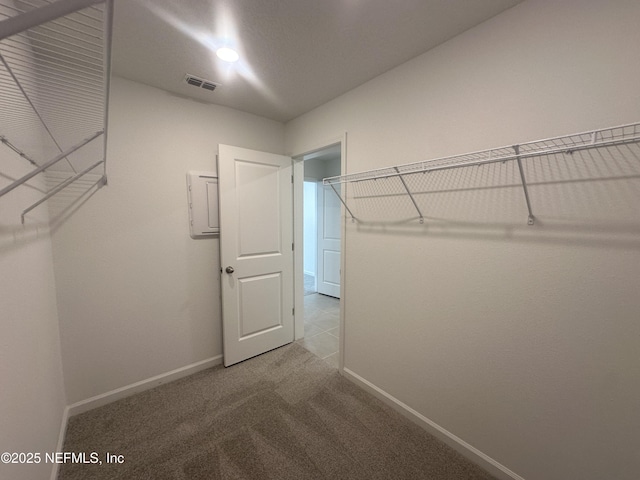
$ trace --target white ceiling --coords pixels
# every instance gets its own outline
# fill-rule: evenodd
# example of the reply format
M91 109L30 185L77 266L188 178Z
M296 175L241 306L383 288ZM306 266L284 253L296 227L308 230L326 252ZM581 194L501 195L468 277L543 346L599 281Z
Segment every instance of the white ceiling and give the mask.
M114 74L201 101L227 106L280 121L288 121L411 59L516 4L522 0L179 0L117 0L115 7L112 64ZM215 49L226 42L240 53L241 59L233 64L226 64L215 57ZM188 73L223 85L212 92L187 85L182 79Z

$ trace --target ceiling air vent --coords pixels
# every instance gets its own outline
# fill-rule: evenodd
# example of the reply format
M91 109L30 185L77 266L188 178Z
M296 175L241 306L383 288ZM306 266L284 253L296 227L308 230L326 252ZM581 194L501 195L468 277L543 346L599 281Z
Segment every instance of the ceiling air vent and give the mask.
M214 90L221 85L212 81L203 79L187 73L184 79L187 84L210 91L214 91Z

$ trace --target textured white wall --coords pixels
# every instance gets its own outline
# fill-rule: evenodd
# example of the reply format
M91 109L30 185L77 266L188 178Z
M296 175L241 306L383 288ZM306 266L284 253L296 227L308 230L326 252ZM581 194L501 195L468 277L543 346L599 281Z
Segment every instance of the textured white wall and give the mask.
M437 199L434 208L443 221L427 220L424 226L359 226L346 222L345 367L406 404L528 480L632 480L640 469L640 419L637 400L640 396L640 297L637 293L640 276L640 186L638 178L541 186L532 190L537 226L527 227L522 191L457 192ZM286 125L287 151L295 153L348 131L347 166L349 173L638 121L640 64L629 56L640 43L640 2L629 0L603 1L589 0L530 0ZM438 177L448 189L473 184L472 173ZM513 174L499 166L476 175ZM467 211L474 215L453 223Z
M0 407L0 452L50 452L56 449L66 402L64 392L51 243L49 232L46 204L29 213L25 226L21 224L20 215L23 210L42 197L43 185L39 176L4 196L0 200ZM0 189L33 169L31 165L4 146L0 144ZM0 462L0 478L27 480L49 477L53 465L44 463L44 458L43 463L30 465L6 465Z
M218 142L278 153L283 149L283 124L221 107L215 107L180 98L165 92L115 77L112 84L108 154L109 184L65 220L53 234L55 266L66 388L70 404L75 402L222 354L218 239L192 239L189 235L185 174L188 170L214 171Z

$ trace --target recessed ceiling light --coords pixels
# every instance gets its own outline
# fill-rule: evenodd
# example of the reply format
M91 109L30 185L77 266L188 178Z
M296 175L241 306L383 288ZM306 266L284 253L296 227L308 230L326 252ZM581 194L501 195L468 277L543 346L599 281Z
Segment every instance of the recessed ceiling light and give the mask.
M228 62L233 62L238 61L239 57L238 53L234 50L230 48L226 47L221 47L216 51L216 55L222 60Z

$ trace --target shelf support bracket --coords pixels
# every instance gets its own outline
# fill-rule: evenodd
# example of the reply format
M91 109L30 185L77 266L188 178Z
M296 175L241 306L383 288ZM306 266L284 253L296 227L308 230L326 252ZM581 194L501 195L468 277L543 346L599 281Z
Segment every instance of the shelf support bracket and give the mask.
M404 179L402 174L400 172L398 167L394 167L398 175L398 177L403 185L413 204L418 213L419 217L419 220L420 224L424 224L424 218L422 212L421 212L419 207L416 202L414 197Z
M23 211L21 215L21 221L23 225L25 221L25 215L50 198L55 195L66 187L85 175L103 163L105 160L101 160L59 184L50 191L42 198ZM106 181L106 177L103 175L94 185L101 183L104 185Z
M357 220L356 218L351 211L342 197L337 191L334 185L333 184L329 184L329 185L337 196L342 204L350 215L351 215L352 221L353 223Z
M66 151L61 153L48 162L17 180L0 191L0 197L11 191L58 162L87 144L104 133L103 131L99 131Z
M7 73L11 76L16 86L20 91L27 102L35 114L53 142L61 153L62 152L62 148L40 112L33 102L10 66L2 55L0 53L0 60L6 69ZM75 174L76 172L75 168L67 158L67 162Z
M5 145L16 153L21 157L25 159L37 168L38 164L26 154L15 146L4 136L0 136L0 143L4 144Z
M525 198L528 211L528 225L534 225L534 220L535 218L532 211L528 190L526 179L525 177L521 159L519 145L514 145L513 148L515 152L517 162L522 183Z

